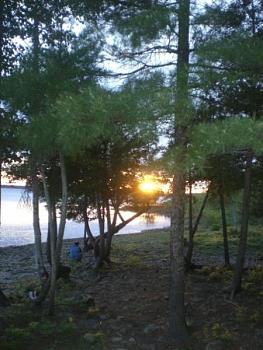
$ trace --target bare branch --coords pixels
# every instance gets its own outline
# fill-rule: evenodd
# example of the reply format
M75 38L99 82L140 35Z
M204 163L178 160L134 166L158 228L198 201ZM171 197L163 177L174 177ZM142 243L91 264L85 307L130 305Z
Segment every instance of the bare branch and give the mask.
M108 74L109 77L113 77L128 76L132 75L144 70L149 69L156 69L168 66L176 65L176 63L174 62L169 62L167 63L154 65L150 65L145 63L142 63L142 66L132 71L130 71L126 73L113 73Z

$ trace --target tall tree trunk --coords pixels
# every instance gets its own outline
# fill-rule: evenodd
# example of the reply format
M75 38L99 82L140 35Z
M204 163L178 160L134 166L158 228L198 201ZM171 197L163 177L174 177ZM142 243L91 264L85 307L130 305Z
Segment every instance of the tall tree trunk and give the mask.
M202 217L203 212L207 202L209 194L209 190L207 191L202 204L198 215L195 222L193 229L193 235L195 234L198 228L200 221Z
M192 229L191 240L189 240L188 247L186 255L186 261L188 269L190 267L192 263L192 259L194 243L194 236L197 231L202 215L208 199L209 193L209 191L207 191L201 206L197 217L195 221L195 223Z
M0 225L1 227L2 219L1 221L2 217L2 160L0 157ZM1 158L1 154L0 156Z
M191 264L193 249L193 236L194 238L193 231L193 205L192 186L192 181L191 174L189 171L189 183L188 181L189 187L189 195L188 200L189 206L188 204L189 212L189 230L188 247L186 257L185 257L187 268L188 269L190 268Z
M51 267L51 253L50 238L50 223L48 223L47 241L46 244L46 253L47 261Z
M228 266L230 265L229 254L228 240L227 227L226 217L225 208L224 193L223 184L223 180L221 175L220 181L219 192L220 206L221 210L222 226L223 234L224 252L224 257L225 265Z
M57 241L57 252L56 250L57 260L58 264L60 264L61 255L63 243L64 234L66 222L67 210L68 189L67 178L65 161L64 157L62 153L59 154L60 159L61 177L62 195L61 213L58 232Z
M191 174L189 171L189 183L188 181L189 187L189 205L189 237L192 233L193 231L193 201L192 186L193 184Z
M56 249L56 238L55 236L53 220L54 220L53 216L53 212L51 202L50 195L46 178L44 170L42 170L42 176L45 196L47 204L48 212L48 218L50 225L49 224L50 234L50 240L51 272L49 279L50 279L49 292L49 303L48 312L50 315L53 314L54 310L55 295L56 285L57 270Z
M252 163L253 155L249 152L247 155L246 164L246 168L244 176L244 187L242 208L241 223L241 228L239 244L238 251L234 274L231 287L231 299L233 299L236 294L241 290L242 278L242 273L244 265L245 259L246 250L247 242L248 224L249 220L249 213L251 193L251 181Z
M101 209L101 207L98 199L97 209L99 225L99 240L96 245L94 251L95 256L96 260L95 268L97 269L101 267L102 266L105 255L105 234L104 211L105 210L104 205Z
M185 288L184 253L184 213L185 191L185 181L184 166L186 139L185 135L190 118L189 111L188 88L189 49L189 29L190 7L190 0L179 0L178 19L178 47L177 70L176 84L175 127L174 144L179 148L175 160L176 167L173 182L173 191L172 195L173 205L171 220L171 273L170 296L170 333L177 345L182 346L187 344L189 340L189 336L185 320L184 292Z
M2 78L3 70L4 70L3 67L4 63L3 65L3 54L4 36L4 8L5 2L6 1L2 0L0 2L0 78Z
M38 272L40 276L43 276L46 272L43 261L43 255L41 241L41 231L39 221L39 187L37 175L37 159L38 155L33 154L31 159L32 163L32 184L33 206L33 221L35 244L35 252L37 264ZM33 45L33 66L34 74L39 75L39 52L40 48L39 33L39 24L37 12L37 5L35 9L32 37ZM39 93L37 85L34 88L35 97L31 107L32 111L32 115L40 112L40 108L38 96Z
M238 228L237 211L236 204L233 198L233 195L231 198L231 213L232 221L232 225L235 229L237 232Z
M63 155L60 155L61 176L62 188L62 199L61 216L59 228L57 236L56 227L56 211L54 211L54 205L52 208L52 204L48 187L44 172L42 169L42 174L45 196L47 203L49 220L50 224L50 253L51 269L51 273L48 279L42 289L39 297L36 301L36 304L39 304L44 301L49 292L49 304L48 313L51 315L54 311L55 296L56 286L56 281L60 264L61 250L62 250L63 240L64 231L66 219L67 199L67 181L65 164Z
M171 233L170 242L171 276L170 299L170 329L172 337L174 338L177 344L183 345L188 339L188 334L185 321L184 293L185 285L184 258L184 200L185 195L184 180L184 174L177 169L176 175L173 179L173 191L175 194L173 197L173 210L171 218Z
M113 228L111 220L111 212L109 200L107 200L106 203L106 209L107 227L107 233L108 233L106 237L105 258L104 258L107 262L111 262L110 261L111 246L113 234Z
M46 273L44 262L42 247L41 234L39 215L39 185L37 175L37 170L34 159L33 161L32 172L32 191L33 213L33 227L34 231L35 251L35 257L38 274L41 280Z
M89 224L89 219L87 213L87 209L86 207L83 211L84 225L85 225L84 230L84 241L88 240L87 239L87 235L90 242L94 249L95 243L95 239L91 231Z
M48 222L48 232L47 236L46 251L47 260L50 265L51 265L51 254L50 237L50 226L53 225L53 229L55 234L55 239L57 242L57 226L56 209L55 203L52 199L51 201L51 208L53 213L52 216L54 219L52 223L50 222Z
M0 3L0 79L2 79L3 71L3 40L4 22L4 0L2 0ZM1 227L2 209L2 192L1 194L2 186L2 158L1 149L0 152L0 225Z

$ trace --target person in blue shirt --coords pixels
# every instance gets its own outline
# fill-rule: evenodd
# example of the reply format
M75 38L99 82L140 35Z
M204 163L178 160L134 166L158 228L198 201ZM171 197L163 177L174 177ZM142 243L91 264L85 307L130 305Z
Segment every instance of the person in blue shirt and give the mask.
M82 257L82 252L80 247L79 246L79 242L77 241L70 247L69 254L70 259L74 260L75 261L81 261Z

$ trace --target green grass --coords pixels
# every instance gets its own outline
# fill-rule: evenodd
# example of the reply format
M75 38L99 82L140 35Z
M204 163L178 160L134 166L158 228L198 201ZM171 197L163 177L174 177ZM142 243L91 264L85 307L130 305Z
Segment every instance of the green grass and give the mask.
M117 236L113 241L113 257L118 261L120 257L132 255L134 254L139 255L150 256L152 251L159 251L165 258L169 252L169 230L159 230L157 231L151 231L143 233L126 236L126 235ZM205 230L196 233L194 239L194 250L196 254L204 256L217 255L223 256L223 237L222 232ZM248 236L247 253L253 256L253 257L262 256L263 242L263 226L250 226ZM239 238L239 234L237 233L230 226L228 238L230 256L236 256ZM185 235L187 239L187 231Z

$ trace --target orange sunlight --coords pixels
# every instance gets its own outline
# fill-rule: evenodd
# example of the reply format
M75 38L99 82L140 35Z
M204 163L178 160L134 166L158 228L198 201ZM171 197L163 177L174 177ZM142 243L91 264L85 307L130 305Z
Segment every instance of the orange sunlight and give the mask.
M159 182L157 177L152 175L145 175L142 180L139 186L140 191L150 194L150 193L154 193L159 191L166 192L168 191L167 185L163 184Z
M153 193L159 190L159 188L158 184L153 176L149 175L145 175L142 180L142 181L139 185L139 189L143 192L149 193Z
M159 180L159 178L153 175L144 175L139 185L139 190L142 192L149 194L153 194L157 192L162 192L163 194L167 194L171 193L171 185L172 179L170 178L167 179L167 183L164 183ZM203 193L207 192L209 183L209 182L204 180L202 181L195 181L192 185L192 193L196 194ZM189 187L190 186L186 185L185 192L187 194L189 194Z

